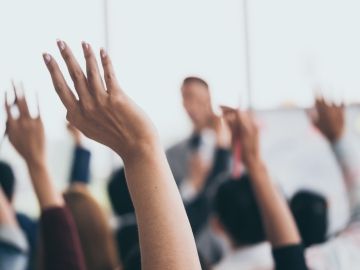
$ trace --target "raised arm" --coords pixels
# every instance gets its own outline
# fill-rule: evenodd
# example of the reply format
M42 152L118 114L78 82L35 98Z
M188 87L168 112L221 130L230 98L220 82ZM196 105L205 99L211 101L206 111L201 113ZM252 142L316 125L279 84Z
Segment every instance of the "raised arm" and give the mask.
M242 112L228 108L223 108L225 116L233 132L233 137L236 142L237 139L241 146L242 161L247 169L250 176L257 202L259 206L267 237L273 247L276 264L276 269L306 269L303 251L301 247L301 239L294 220L286 202L270 179L266 166L261 157L259 146L259 132L252 115L248 112Z
M12 115L6 97L5 100L5 106L7 113L7 132L10 141L14 147L24 159L27 165L35 192L39 201L42 213L41 220L45 254L45 265L46 269L62 269L81 270L85 269L83 257L75 225L69 212L64 206L64 202L60 193L56 189L51 179L47 168L45 150L45 138L43 125L40 116L34 119L30 115L28 107L25 98L16 95L15 104L19 110L20 116L15 119Z
M337 105L325 101L323 97L316 99L314 114L310 116L313 124L320 131L330 144L332 148L341 169L346 187L349 195L348 196L351 209L351 223L360 222L360 153L358 145L346 130L345 123L345 111L343 105Z
M201 269L194 240L186 213L157 134L151 122L138 106L125 94L118 84L110 58L104 49L99 52L104 72L104 85L95 56L90 45L84 42L82 46L86 62L86 76L83 72L66 43L58 40L58 46L67 66L79 98L77 99L68 86L54 58L48 54L44 54L44 59L52 78L55 89L67 110L67 120L88 137L109 147L117 153L124 161L127 182L134 205L138 222L142 261L142 269ZM151 91L149 88L143 91Z

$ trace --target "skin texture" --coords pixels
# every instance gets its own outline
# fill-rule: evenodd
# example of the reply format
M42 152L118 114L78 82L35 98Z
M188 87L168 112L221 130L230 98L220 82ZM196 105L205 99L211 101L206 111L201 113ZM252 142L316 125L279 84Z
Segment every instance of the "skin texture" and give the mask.
M309 115L311 120L313 124L324 136L330 143L333 143L343 136L345 129L345 118L344 105L337 105L333 103L327 103L323 97L318 97L315 102L314 113Z
M77 99L68 86L54 58L48 54L44 54L44 60L52 78L55 89L67 110L67 120L86 136L112 149L123 159L129 188L136 212L139 230L142 264L142 269L201 269L191 228L177 188L158 138L157 133L151 122L141 109L125 94L118 84L110 58L102 48L100 52L105 84L101 77L96 59L91 47L88 43L83 42L82 46L86 63L86 75L84 74L68 46L62 41L58 41L58 46L62 56L65 61L79 99Z
M255 194L260 210L264 224L267 237L269 241L274 248L297 244L301 244L301 239L294 220L285 200L280 194L270 179L266 166L261 158L259 143L259 132L253 117L251 113L237 110L226 107L223 107L223 113L233 133L233 138L240 143L242 151L242 160L247 169L250 176Z
M27 103L24 96L19 96L16 89L14 87L15 95L15 105L19 109L20 115L16 120L12 115L10 110L10 106L7 102L7 97L5 97L5 106L7 114L7 134L11 143L17 151L24 159L28 167L34 189L42 209L57 206L63 206L64 204L62 197L56 190L51 180L47 169L45 145L45 137L43 125L40 115L34 119L30 115Z
M0 188L0 225L10 225L16 227L18 227L18 224L16 219L15 214L12 208L3 191L1 187Z
M199 132L203 129L211 126L214 115L211 105L211 100L209 90L206 86L198 82L191 82L182 86L181 93L182 91L183 105L193 124L195 131Z

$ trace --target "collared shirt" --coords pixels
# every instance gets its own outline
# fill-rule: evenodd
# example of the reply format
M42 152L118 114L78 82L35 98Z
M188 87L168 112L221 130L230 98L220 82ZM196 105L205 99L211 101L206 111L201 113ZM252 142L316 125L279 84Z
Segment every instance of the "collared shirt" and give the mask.
M335 143L332 147L343 173L346 187L347 187L351 214L351 218L346 228L335 237L323 244L314 246L309 248L306 253L307 263L310 270L356 270L360 269L360 153L355 143L348 134L347 134Z

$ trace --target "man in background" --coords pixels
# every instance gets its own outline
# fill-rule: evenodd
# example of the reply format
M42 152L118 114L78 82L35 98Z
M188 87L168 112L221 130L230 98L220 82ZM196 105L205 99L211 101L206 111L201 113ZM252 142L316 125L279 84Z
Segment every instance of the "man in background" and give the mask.
M192 123L192 131L191 135L169 148L166 153L172 172L177 183L185 205L196 205L200 199L205 197L208 202L211 202L212 192L218 183L222 181L230 171L229 167L231 154L230 152L231 138L231 134L227 127L219 116L213 111L209 86L206 81L198 77L188 77L183 80L181 89L183 105ZM208 220L205 218L203 229L196 234L196 238L198 245L200 251L209 262L214 263L220 259L222 251L214 237L208 225ZM192 207L193 210L189 216L191 224L198 223L198 220L192 220L204 215L205 207L198 207L198 215L196 212L197 207Z

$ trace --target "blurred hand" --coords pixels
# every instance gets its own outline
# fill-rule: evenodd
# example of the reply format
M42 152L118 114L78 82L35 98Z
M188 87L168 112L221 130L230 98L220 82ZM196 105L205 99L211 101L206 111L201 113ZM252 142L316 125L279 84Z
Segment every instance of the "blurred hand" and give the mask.
M315 106L315 114L310 116L312 122L314 126L318 128L323 135L331 142L336 142L343 135L345 128L345 114L343 105L339 106L332 103L328 104L322 97L316 99Z
M240 143L242 159L245 166L248 167L253 164L254 161L258 161L260 159L259 136L258 128L250 112L245 112L227 107L222 107L224 117L226 121L230 127L232 131L233 140Z
M189 170L189 179L194 188L198 191L202 190L205 184L210 171L211 165L203 159L200 153L196 152L197 153L193 153L190 159Z
M225 122L224 118L222 117L216 117L215 122L215 129L217 141L217 146L221 148L230 148L231 144L232 137L231 135L231 131L229 127Z
M79 97L78 101L75 96L67 84L58 65L53 57L47 53L43 55L44 59L52 78L54 86L60 98L67 110L67 118L70 123L81 131L84 135L109 147L119 154L125 161L144 151L151 149L158 141L156 132L151 122L143 112L122 90L118 84L110 58L103 49L99 52L104 72L104 76L105 86L101 76L95 56L90 45L87 42L82 44L84 56L86 61L86 77L66 43L62 41L58 41L58 46L73 81L75 89Z
M69 131L73 138L76 145L81 145L82 134L81 133L79 130L69 123L67 125L68 132Z
M31 118L26 100L24 96L19 97L16 93L15 95L15 104L18 108L19 112L19 118L16 119L12 116L10 106L7 101L7 97L5 94L5 106L7 114L7 134L11 143L20 155L24 158L27 163L36 164L42 164L45 159L45 137L43 124L40 115L36 118Z

